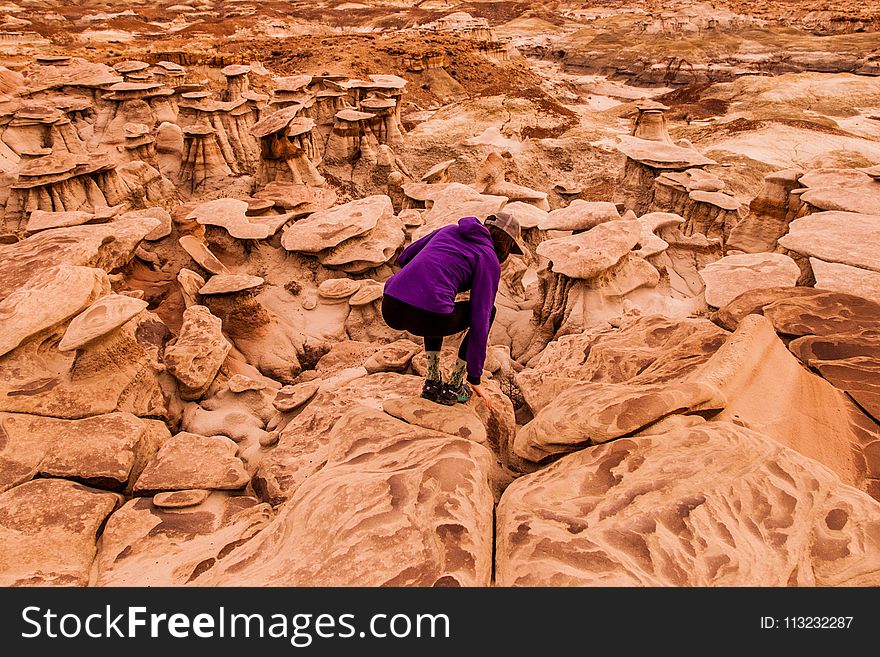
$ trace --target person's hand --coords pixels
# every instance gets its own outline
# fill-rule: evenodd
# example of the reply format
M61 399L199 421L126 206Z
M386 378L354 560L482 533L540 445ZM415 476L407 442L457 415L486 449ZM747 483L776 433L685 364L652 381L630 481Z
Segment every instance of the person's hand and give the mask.
M471 387L475 395L481 398L484 402L486 406L487 410L491 409L491 404L488 396L483 390L481 385L477 385L471 384Z

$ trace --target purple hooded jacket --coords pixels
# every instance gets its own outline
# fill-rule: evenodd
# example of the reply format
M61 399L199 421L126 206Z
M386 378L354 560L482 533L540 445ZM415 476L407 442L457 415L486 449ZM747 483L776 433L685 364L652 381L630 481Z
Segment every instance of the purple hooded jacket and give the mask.
M447 314L453 312L455 298L458 293L471 290L472 317L466 357L468 380L479 382L485 360L491 316L500 279L501 267L488 229L475 217L463 217L455 224L438 229L413 243L401 253L396 262L403 267L385 283L384 293L398 300L430 312Z

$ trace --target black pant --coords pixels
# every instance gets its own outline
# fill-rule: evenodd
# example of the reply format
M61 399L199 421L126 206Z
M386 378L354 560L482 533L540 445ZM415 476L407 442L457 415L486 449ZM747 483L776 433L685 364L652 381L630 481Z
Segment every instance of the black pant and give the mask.
M388 326L396 330L404 330L414 335L424 337L425 351L441 351L444 336L454 335L470 328L471 316L471 300L454 302L454 310L450 313L436 313L418 308L388 295L384 295L382 305L382 315ZM469 330L459 346L458 357L466 361L466 356L469 334ZM490 328L496 314L496 309L494 305L490 315Z

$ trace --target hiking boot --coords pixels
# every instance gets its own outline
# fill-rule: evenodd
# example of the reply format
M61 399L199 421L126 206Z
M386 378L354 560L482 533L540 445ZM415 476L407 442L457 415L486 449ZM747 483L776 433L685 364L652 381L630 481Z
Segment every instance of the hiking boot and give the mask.
M448 386L440 381L426 380L422 390L421 397L440 404L450 406L456 404L458 399L455 393L450 390Z
M470 387L467 383L463 382L457 386L453 386L447 383L445 387L451 395L455 395L457 403L467 403L472 395L472 391Z

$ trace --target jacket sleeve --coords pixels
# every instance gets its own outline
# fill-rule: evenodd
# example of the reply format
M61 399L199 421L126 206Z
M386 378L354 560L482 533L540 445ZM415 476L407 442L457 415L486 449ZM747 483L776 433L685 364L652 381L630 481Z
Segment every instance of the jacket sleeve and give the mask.
M474 275L471 293L471 325L469 331L468 344L466 356L468 382L474 385L479 385L485 361L492 312L500 280L501 269L496 256L492 255L479 258Z
M403 267L417 255L437 233L441 229L438 229L414 242L401 253L396 260L397 264Z

